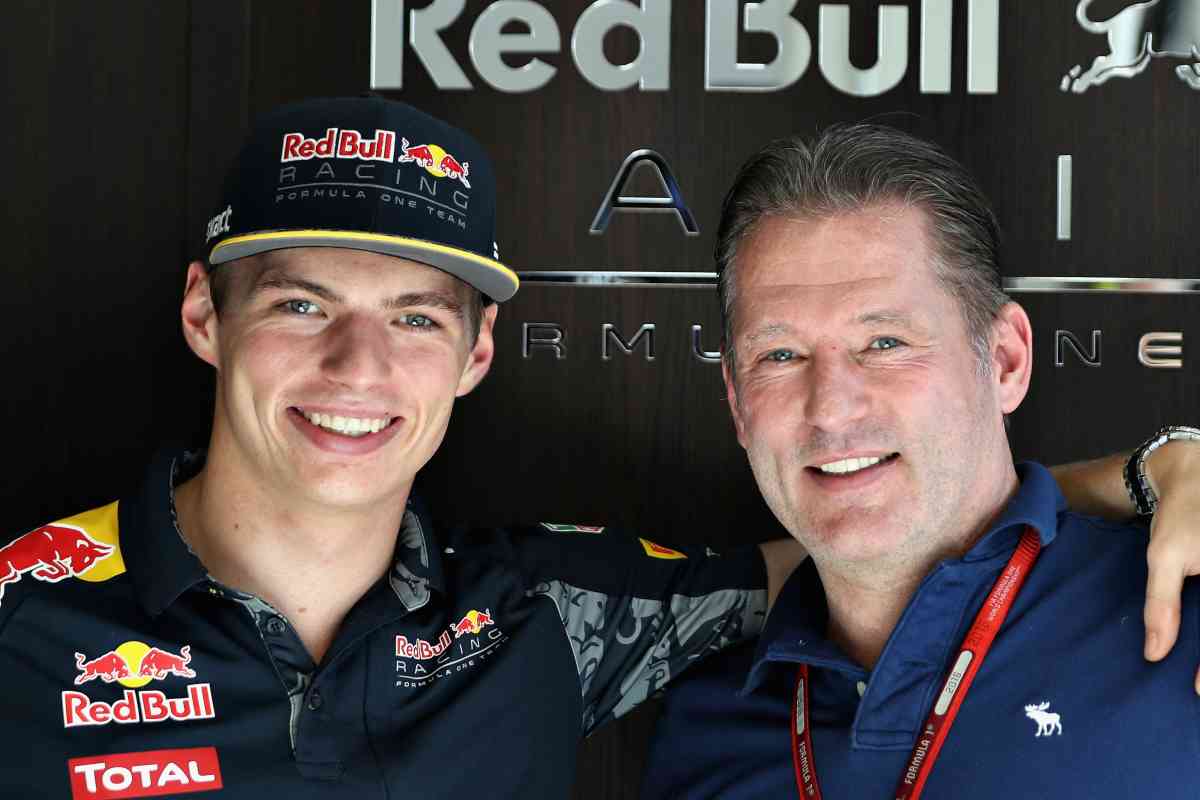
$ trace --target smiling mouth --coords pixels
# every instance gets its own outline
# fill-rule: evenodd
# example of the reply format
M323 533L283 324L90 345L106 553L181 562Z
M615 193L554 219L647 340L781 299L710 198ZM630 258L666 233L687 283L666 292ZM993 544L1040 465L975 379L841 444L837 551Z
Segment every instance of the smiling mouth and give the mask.
M398 418L394 417L376 418L360 418L312 412L297 408L295 410L313 425L335 433L353 438L357 438L376 433L388 427Z
M892 453L885 456L848 458L808 467L808 469L828 475L846 475L853 474L880 464L889 462L899 457L899 453Z

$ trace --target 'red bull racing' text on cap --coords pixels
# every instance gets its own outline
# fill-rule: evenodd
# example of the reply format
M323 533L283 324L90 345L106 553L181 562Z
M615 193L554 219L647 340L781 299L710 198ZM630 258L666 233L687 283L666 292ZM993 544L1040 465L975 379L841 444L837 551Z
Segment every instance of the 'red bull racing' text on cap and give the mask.
M451 273L496 301L510 300L520 284L516 274L501 263L495 242L496 186L492 166L481 146L465 133L406 104L377 97L310 99L278 108L258 119L226 179L218 208L207 224L204 243L212 266L262 252L293 247L339 247L370 251L414 260Z

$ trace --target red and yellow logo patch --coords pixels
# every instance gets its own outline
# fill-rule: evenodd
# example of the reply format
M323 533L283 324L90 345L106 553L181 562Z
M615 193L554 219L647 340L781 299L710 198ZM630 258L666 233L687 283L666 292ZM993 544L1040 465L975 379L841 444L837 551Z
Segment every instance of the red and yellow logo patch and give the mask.
M669 560L684 559L688 558L685 554L677 550L660 545L643 538L639 537L638 541L640 542L649 557Z
M0 548L0 598L2 598L5 584L19 581L24 574L43 582L56 583L70 577L92 582L105 581L124 572L125 568L119 548L117 502L42 526Z

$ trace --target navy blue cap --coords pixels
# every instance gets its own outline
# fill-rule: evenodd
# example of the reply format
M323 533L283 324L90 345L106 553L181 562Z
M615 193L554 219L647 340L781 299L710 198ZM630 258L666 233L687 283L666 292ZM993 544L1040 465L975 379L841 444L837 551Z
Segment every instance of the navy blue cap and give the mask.
M495 242L496 186L492 165L482 147L465 133L406 104L377 97L311 99L278 108L259 118L227 177L218 208L207 224L206 239L210 264L215 265L266 251L295 247L343 247L403 257L447 271L498 302L512 298L520 284L515 273L501 263Z

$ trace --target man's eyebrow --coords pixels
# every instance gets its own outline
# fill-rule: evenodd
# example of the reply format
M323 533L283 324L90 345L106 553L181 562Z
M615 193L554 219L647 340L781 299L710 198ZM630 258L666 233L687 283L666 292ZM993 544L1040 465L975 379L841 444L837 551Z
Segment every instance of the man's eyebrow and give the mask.
M794 327L787 323L781 322L775 322L771 323L765 323L746 335L743 340L745 344L751 346L760 341L777 337L784 334L792 333L795 331Z
M389 299L384 302L383 307L390 310L397 310L408 307L421 306L440 308L461 317L463 313L463 303L455 295L434 291L406 293Z
M880 309L866 312L858 316L855 321L859 324L889 324L900 325L909 328L916 327L912 317L908 312L892 309Z
M252 291L254 293L270 289L289 290L298 290L310 293L324 300L335 303L339 303L343 301L342 297L332 290L319 284L299 278L281 274L268 272L263 274L255 284Z

